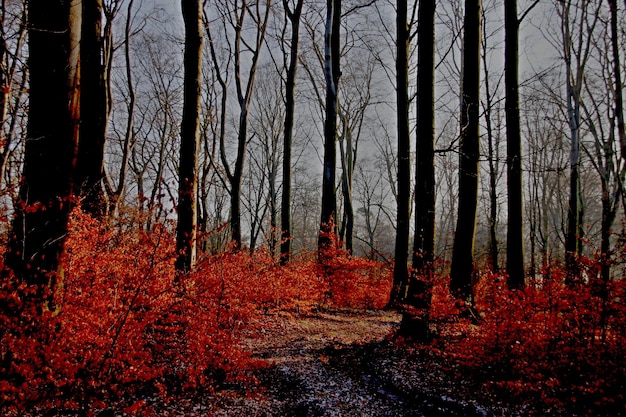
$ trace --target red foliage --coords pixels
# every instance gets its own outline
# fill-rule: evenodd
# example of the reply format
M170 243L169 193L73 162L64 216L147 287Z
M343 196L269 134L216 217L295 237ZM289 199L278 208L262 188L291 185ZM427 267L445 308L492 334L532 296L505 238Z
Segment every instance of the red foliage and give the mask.
M325 247L319 257L318 273L323 279L325 289L323 301L337 307L376 309L384 308L388 302L392 284L392 270L388 265L363 258L351 256L341 245L334 234L330 234L330 244Z
M239 383L249 379L249 371L258 365L244 348L244 339L254 337L254 317L276 307L293 310L314 307L327 303L340 307L380 307L386 303L391 277L381 265L351 257L337 247L328 253L327 264L322 268L312 256L295 261L285 267L279 267L266 249L253 253L229 251L200 260L195 272L176 281L174 267L174 239L170 228L158 224L149 232L123 227L111 228L76 210L72 217L62 272L58 280L61 284L53 296L58 311L41 310L41 299L29 295L33 290L14 278L3 280L0 295L0 415L60 414L79 411L89 416L93 410L114 404L132 415L151 415L150 398L165 400L182 395L199 395L225 384Z
M476 290L476 309L482 314L479 325L464 324L463 337L448 338L439 345L445 347L446 355L473 375L481 377L488 389L495 397L529 405L528 413L541 413L549 409L572 415L622 415L626 413L626 401L624 390L626 383L626 308L624 301L626 294L626 284L623 280L606 283L600 281L593 262L582 263L590 282L570 287L566 286L561 272L556 268L551 269L551 279L542 283L535 283L519 291L508 291L505 277L489 274L483 276Z

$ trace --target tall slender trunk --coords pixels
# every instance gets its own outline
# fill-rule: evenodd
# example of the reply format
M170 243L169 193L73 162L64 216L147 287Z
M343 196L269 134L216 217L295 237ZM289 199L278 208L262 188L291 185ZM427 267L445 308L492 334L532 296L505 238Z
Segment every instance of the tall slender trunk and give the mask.
M518 61L518 36L519 26L517 12L517 0L504 0L505 16L505 88L506 92L505 101L507 148L507 188L508 194L507 213L507 282L510 289L521 289L525 284L523 228L523 196L521 162L521 144L519 98Z
M607 0L610 8L611 32L611 39L613 58L615 85L615 113L617 124L617 128L622 158L626 159L626 133L623 108L623 89L621 77L620 58L619 50L620 51L618 34L617 19L617 0Z
M270 13L270 0L253 4L249 4L244 0L237 16L234 44L234 68L235 84L240 112L238 124L236 159L232 173L227 174L231 187L230 200L231 204L230 217L231 236L235 249L240 249L242 244L241 211L241 192L248 139L248 131L249 109L254 87L255 79L262 46L264 42L267 24ZM247 48L249 43L243 39L244 21L247 11L255 9L255 15L251 17L257 23L255 38L247 80L243 80L242 61L242 45ZM224 165L229 172L225 150L222 145L221 153ZM265 7L263 16L261 11L263 2Z
M178 274L186 274L194 268L196 257L197 235L197 198L198 176L198 156L200 117L201 82L202 66L202 49L203 41L201 20L202 12L202 2L198 0L182 0L182 11L185 28L184 77L184 94L183 113L181 125L181 137L179 171L178 210L178 218L176 236L177 259L175 265Z
M348 127L344 124L344 129L343 136L346 142L344 147L343 141L340 141L340 156L342 168L341 182L343 199L344 200L342 229L340 235L344 241L345 249L352 254L353 248L354 210L352 192L352 185L354 165L354 153L352 137L352 133Z
M574 74L572 55L572 43L570 25L570 11L571 1L564 1L562 12L562 26L564 46L564 55L566 70L566 97L568 121L570 130L570 182L568 204L568 210L567 229L565 241L565 261L568 274L568 281L572 283L578 280L578 273L577 256L580 250L581 241L580 194L580 176L579 172L580 150L580 92L583 68L577 66L575 75ZM576 80L571 79L575 76Z
M488 244L489 250L488 260L490 267L493 272L498 272L499 268L499 249L497 236L498 216L498 183L497 179L499 174L499 135L494 138L493 119L493 114L494 102L490 88L490 78L487 58L487 54L483 54L482 59L485 82L485 99L484 114L486 126L487 145L488 151L487 159L489 176L489 216L488 220L489 238ZM487 40L486 36L482 36L482 47L486 49Z
M130 159L133 149L135 141L134 122L134 118L136 107L136 95L132 73L131 52L131 26L133 18L133 12L134 0L128 0L127 11L125 24L124 45L124 51L126 82L128 90L128 100L126 108L127 112L127 121L122 152L122 158L119 171L117 187L114 188L107 178L105 184L106 192L109 197L109 210L113 212L117 211L120 202L125 193L126 179ZM111 92L109 91L110 85L107 85L107 108L110 109ZM111 60L113 47L107 44L107 47L111 49L108 53ZM106 78L110 80L110 73ZM109 61L109 72L111 66ZM143 191L139 195L143 195Z
M463 56L462 70L463 74L462 85L460 126L459 173L459 196L456 232L454 239L451 269L451 291L459 298L472 301L472 285L474 270L474 248L478 185L479 159L479 103L480 81L480 62L481 0L465 0L465 6Z
M327 7L326 26L324 38L325 50L325 64L326 98L325 111L324 134L323 178L322 185L322 201L320 225L320 232L318 240L318 254L323 257L324 250L332 243L329 234L333 232L337 208L335 190L336 176L335 172L336 166L336 142L337 132L338 86L340 75L340 59L339 42L341 10L341 0L327 0Z
M435 0L420 0L418 15L418 42L417 105L416 169L415 214L415 232L413 245L412 272L409 279L407 302L412 308L404 312L401 327L401 332L418 340L425 341L430 338L430 309L432 295L431 291L434 274L435 224L435 174L434 155L435 133L434 102L434 88Z
M283 148L282 175L281 218L281 250L280 263L284 265L289 262L292 246L291 198L292 178L291 174L293 131L295 107L295 88L297 71L299 40L300 19L304 0L298 0L293 11L289 10L287 0L283 0L283 4L285 8L285 12L291 24L291 40L289 54L289 63L286 76L285 89L285 114Z
M410 138L409 115L408 78L408 60L410 44L407 16L407 0L397 0L397 9L396 72L397 125L397 150L398 154L397 195L395 258L393 277L393 284L390 303L403 303L407 296L408 274L408 264L410 217Z

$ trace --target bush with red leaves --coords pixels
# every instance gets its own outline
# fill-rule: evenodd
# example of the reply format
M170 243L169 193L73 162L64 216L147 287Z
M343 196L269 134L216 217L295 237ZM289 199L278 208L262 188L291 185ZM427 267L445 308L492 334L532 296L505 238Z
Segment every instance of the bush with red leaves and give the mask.
M588 281L571 286L565 285L564 273L556 267L551 268L550 279L544 282L533 282L523 290L509 291L506 285L506 277L492 274L484 274L476 289L476 309L482 316L478 324L473 325L466 321L461 327L463 336L441 340L439 346L445 355L483 383L487 393L493 397L516 404L526 404L528 414L545 415L626 415L626 305L626 282L622 280L601 282L597 261L581 260L580 265ZM441 305L453 312L449 302Z
M265 248L254 252L229 251L200 260L194 272L177 280L174 268L174 239L171 227L156 224L150 232L128 227L110 227L78 211L73 213L58 285L50 296L54 302L42 306L42 299L31 296L33 290L14 277L4 279L0 294L0 414L9 416L36 415L94 414L94 410L113 406L135 416L155 413L150 407L151 399L162 401L199 395L227 384L238 384L250 380L250 371L259 365L242 346L243 337L253 337L256 330L251 327L258 315L275 308L299 310L327 302L339 307L378 307L385 304L390 281L384 268L371 262L349 257L338 249L328 256L327 274L321 274L317 261L310 255L281 268Z

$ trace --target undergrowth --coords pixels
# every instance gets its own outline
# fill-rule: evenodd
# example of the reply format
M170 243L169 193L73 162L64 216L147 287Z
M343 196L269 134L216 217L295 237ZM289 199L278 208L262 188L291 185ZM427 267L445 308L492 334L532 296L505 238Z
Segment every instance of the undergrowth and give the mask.
M30 295L35 291L17 277L9 275L3 279L0 295L0 414L9 416L38 415L94 415L98 410L113 406L131 415L157 415L151 407L152 398L162 402L202 395L225 386L243 386L254 382L251 371L260 366L243 347L242 340L259 330L251 327L256 317L276 308L299 311L327 306L362 308L380 308L386 304L390 286L389 270L382 265L351 257L336 245L328 250L328 264L320 266L315 256L303 256L284 267L278 266L275 257L266 249L254 251L229 251L200 259L194 272L175 281L173 228L158 223L148 232L124 227L110 227L78 211L73 212L57 287L48 295L54 308L41 308L41 302Z
M109 406L131 415L158 415L155 404L198 398L221 388L236 387L243 390L254 382L253 371L262 365L243 346L261 330L254 327L261 315L278 309L304 313L330 307L366 309L385 307L391 288L391 266L350 256L332 236L322 254L299 254L287 266L279 266L277 257L266 248L225 252L201 257L194 272L175 280L173 228L165 224L155 224L149 232L102 223L78 211L73 212L57 287L47 294L43 308L39 291L6 272L0 287L0 414L8 416L92 415ZM598 260L580 259L582 281L567 286L564 272L552 265L547 279L533 281L523 290L509 291L503 275L484 273L475 288L475 309L479 320L462 318L465 306L449 294L447 280L435 278L430 316L437 335L430 348L461 378L470 379L479 386L478 395L493 402L515 404L527 415L626 415L626 282L622 279L602 281Z

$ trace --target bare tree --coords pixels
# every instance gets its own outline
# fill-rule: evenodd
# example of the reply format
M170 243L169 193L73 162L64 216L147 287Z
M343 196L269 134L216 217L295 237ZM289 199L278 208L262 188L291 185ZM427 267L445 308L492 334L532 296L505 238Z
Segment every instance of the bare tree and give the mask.
M27 66L23 61L24 46L27 32L26 17L26 5L20 1L13 4L2 2L0 13L0 143L0 184L5 185L5 189L11 188L11 174L8 169L14 152L20 148L21 138L20 119L24 117L23 110L23 104L26 100L26 83L28 79Z
M474 272L474 246L478 180L479 152L479 108L480 74L481 0L465 0L462 85L460 126L459 169L459 196L456 232L454 239L453 254L451 269L451 290L457 297L467 300L472 300L472 280Z
M339 101L338 112L340 127L338 133L341 167L341 184L343 203L343 216L339 233L340 239L344 241L346 250L352 253L353 249L354 212L353 184L354 172L358 157L367 112L374 103L373 90L373 84L374 74L377 68L373 59L368 55L351 54L348 62L344 67L344 74L342 84L343 98Z
M492 271L497 272L499 268L498 218L499 212L499 203L498 199L499 191L500 163L500 113L498 92L501 81L501 76L496 79L495 87L492 83L492 73L489 64L489 38L493 35L488 30L487 7L483 7L483 28L481 40L481 46L483 50L482 59L484 79L484 104L481 100L484 113L486 143L487 147L487 160L489 205L488 224L489 231L488 250L488 262Z
M336 220L337 208L335 189L335 183L337 124L338 92L340 73L340 39L341 17L341 0L327 0L327 6L324 39L324 71L326 86L324 133L324 147L322 193L320 228L318 243L318 250L321 257L325 248L331 244L329 233L333 232L332 226Z
M508 193L507 206L507 282L510 289L521 289L525 284L523 224L523 196L521 162L521 143L519 97L518 55L518 40L519 24L517 10L517 0L504 0L505 24L505 104L507 143L507 189Z
M527 203L529 234L529 276L533 279L549 279L551 264L559 258L557 248L562 245L562 223L567 211L562 196L567 195L566 173L569 159L567 152L569 146L565 133L567 129L567 122L562 116L560 102L553 100L559 95L545 94L550 91L558 92L558 79L549 73L541 75L531 84L522 101L521 111L523 112L524 130L527 146L527 157L523 159L524 169L527 174ZM532 86L536 81L536 87Z
M132 71L131 54L131 45L133 10L134 0L128 0L127 13L125 22L124 41L124 51L127 97L126 104L127 120L124 134L121 143L122 155L119 170L117 187L113 185L110 177L106 175L105 190L109 199L110 211L116 212L121 198L124 194L126 185L126 175L128 170L129 162L136 138L134 133L134 118L136 107L136 95ZM114 49L113 44L113 38L111 24L112 19L119 9L119 2L104 10L108 19L105 27L104 48L104 60L106 64L107 83L105 85L106 97L108 112L112 111L113 98L111 91L112 79L111 75Z
M393 277L393 285L389 303L401 303L407 298L408 273L408 263L410 216L410 190L411 186L410 159L409 92L409 82L408 78L409 66L410 33L407 12L408 5L406 0L397 0L396 33L396 76L397 136L398 169L397 178L398 195L397 201L395 259Z
M279 239L280 233L278 222L279 208L279 178L281 163L281 156L280 139L284 138L283 131L286 110L280 88L281 82L273 67L265 66L259 70L261 76L257 84L256 93L252 103L251 120L251 129L253 136L248 148L249 158L249 168L246 177L248 192L242 199L250 218L250 250L255 249L261 232L266 236L270 252L274 255Z
M285 86L285 110L282 169L281 227L281 255L280 262L284 265L289 261L292 248L291 194L292 186L292 151L295 105L295 89L298 60L300 21L304 0L296 0L294 7L290 7L288 0L283 0L284 13L291 26L291 34L289 44L289 53L283 53L284 61L283 63L286 69ZM290 59L287 65L287 55Z
M620 205L626 171L626 166L620 156L619 128L620 118L615 103L616 90L612 95L603 93L612 90L614 83L613 73L615 66L610 59L615 57L610 45L613 43L613 35L601 30L593 39L594 62L600 65L592 72L588 70L584 80L584 90L585 98L581 104L583 121L588 132L585 136L593 138L590 144L583 143L583 148L599 177L600 185L601 212L600 217L600 240L599 251L602 279L605 284L611 280L611 268L613 253L612 230Z
M568 218L565 245L565 257L570 283L578 280L578 272L577 259L582 250L582 211L580 185L580 135L582 95L586 67L590 57L592 41L591 36L596 25L599 21L601 2L591 2L583 0L578 4L573 5L571 0L557 3L557 11L561 19L562 57L564 61L566 74L566 102L570 133L571 144L570 153L570 189L568 203ZM572 31L572 18L576 27Z
M412 307L404 312L400 331L417 340L426 341L430 336L430 314L432 281L434 277L435 221L435 163L434 159L435 133L435 115L434 111L435 99L434 83L435 69L434 53L435 33L435 13L436 5L434 0L420 0L418 15L418 37L417 114L416 123L417 127L416 150L415 232L413 246L412 271L409 278L407 302Z
M177 250L176 269L179 274L186 274L194 268L196 257L197 235L197 200L198 178L198 144L199 140L201 85L203 40L202 27L202 2L198 0L181 0L182 11L185 28L184 83L183 112L181 126L181 138L179 168L178 217L176 236L176 246Z
M230 51L225 64L221 66L215 44L217 40L213 33L213 22L209 15L205 17L206 29L208 36L213 64L220 75L224 100L227 93L225 80L223 73L230 71L231 55L239 114L237 125L237 135L234 166L229 162L225 140L225 133L220 133L220 158L230 187L231 207L230 222L232 238L236 248L241 247L242 241L241 218L241 190L246 154L246 148L249 140L248 131L249 109L252 97L257 68L264 42L268 20L270 13L270 0L251 2L247 0L224 0L216 3L216 12L220 17L221 22L222 40L227 43L226 48ZM224 132L226 120L224 113L222 119ZM221 111L226 112L225 101ZM248 15L251 21L250 26L247 19ZM251 34L248 39L247 33Z
M621 75L618 33L617 2L616 0L608 0L610 11L611 41L611 47L613 55L613 61L614 69L613 69L615 84L615 111L618 137L621 148L621 152L622 158L626 159L626 132L623 109L623 91Z

